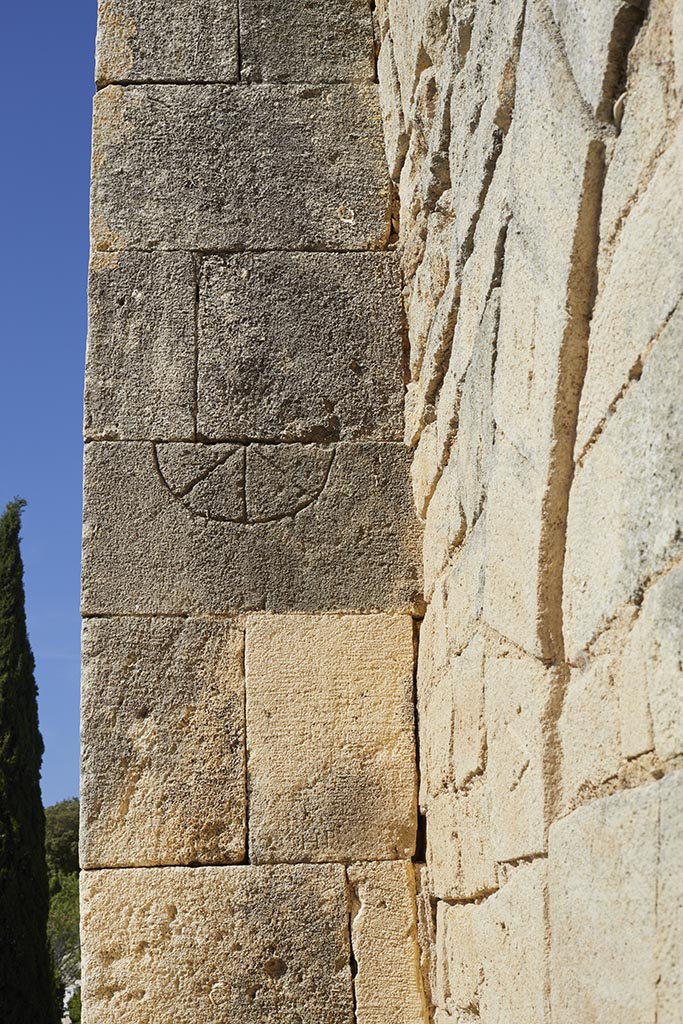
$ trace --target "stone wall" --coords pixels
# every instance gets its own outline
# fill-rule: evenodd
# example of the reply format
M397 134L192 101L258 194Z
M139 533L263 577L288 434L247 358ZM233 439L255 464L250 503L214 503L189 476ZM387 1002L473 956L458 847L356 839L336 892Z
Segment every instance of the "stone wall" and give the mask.
M426 866L421 870L423 957L429 995L437 1023L670 1024L683 1018L683 772L683 531L683 374L679 347L683 342L683 5L675 0L385 0L378 8L381 43L378 67L389 167L400 197L400 244L410 347L405 436L414 453L412 473L416 505L425 525L424 566L427 609L421 631L418 672L420 803L426 826Z
M396 0L275 3L271 0L100 0L94 130L90 320L86 385L82 847L84 1022L96 1024L677 1024L683 1017L683 583L681 362L683 269L683 6L672 0Z

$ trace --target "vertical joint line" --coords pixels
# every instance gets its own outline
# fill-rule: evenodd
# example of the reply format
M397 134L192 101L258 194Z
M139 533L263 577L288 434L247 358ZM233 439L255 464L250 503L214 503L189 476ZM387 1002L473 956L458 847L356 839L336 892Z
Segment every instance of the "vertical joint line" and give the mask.
M355 887L350 880L347 867L345 870L345 877L348 911L347 924L349 944L349 962L351 978L351 987L353 1019L356 1024L358 1019L357 1008L357 1003L356 980L358 973L358 962L355 955L353 940L353 925L358 909L358 899Z

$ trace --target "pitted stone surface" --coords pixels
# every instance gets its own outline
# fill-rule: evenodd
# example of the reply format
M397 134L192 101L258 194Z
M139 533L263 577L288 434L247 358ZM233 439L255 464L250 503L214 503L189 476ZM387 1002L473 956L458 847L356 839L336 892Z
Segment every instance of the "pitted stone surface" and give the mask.
M99 0L99 11L96 56L96 79L99 86L114 82L153 81L211 81L236 82L238 77L238 0L115 0Z
M238 610L412 609L421 589L419 563L420 530L410 499L408 475L409 453L399 444L336 444L328 479L318 497L296 512L298 478L289 479L286 510L277 496L285 466L272 466L272 492L263 492L264 466L246 490L258 514L252 522L226 522L240 493L232 457L206 477L206 486L194 508L187 506L188 497L175 494L162 472L154 444L93 442L86 449L83 610L85 614L221 613ZM314 463L322 450L329 460L330 448L313 449L310 454ZM182 444L176 451L184 459L187 451Z
M195 275L192 257L181 253L119 253L102 255L92 261L89 288L89 328L85 384L85 434L87 438L127 439L192 437L194 428L195 298Z
M338 85L313 87L266 85L243 88L224 86L139 86L105 88L95 96L93 156L92 219L93 245L98 250L140 249L241 250L246 248L352 250L383 247L389 234L389 183L382 150L382 129L376 87Z
M210 258L203 263L200 281L198 385L198 434L210 440L246 438L259 440L326 441L362 439L395 440L401 439L403 390L400 279L395 256L386 254L271 253Z
M82 734L81 861L84 867L240 862L245 857L246 833L243 632L226 622L185 619L114 618L85 620L83 640Z
M416 783L412 689L413 665L413 622L407 615L266 615L248 617L246 659L247 691L248 778L250 817L249 845L252 862L385 860L410 857L414 851L416 828Z
M373 82L375 78L373 27L369 5L363 0L329 0L325 3L297 3L283 4L277 0L240 0L240 49L242 78L249 82L292 82L296 83Z
M347 896L344 869L337 865L251 866L113 870L88 872L82 876L84 1001L89 1018L99 1024L202 1024L225 1024L226 1020L250 1024L298 1024L303 1020L318 1024L353 1024Z

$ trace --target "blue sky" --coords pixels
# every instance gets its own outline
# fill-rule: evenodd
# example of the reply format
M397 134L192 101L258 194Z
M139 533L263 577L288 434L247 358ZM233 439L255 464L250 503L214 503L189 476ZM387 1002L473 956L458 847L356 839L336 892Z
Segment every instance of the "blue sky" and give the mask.
M41 727L46 747L42 778L44 803L49 804L78 792L79 594L81 494L81 416L86 319L86 275L88 244L88 185L96 0L36 1L5 5L0 45L2 156L0 160L0 194L3 198L3 243L0 249L1 348L0 377L0 501L3 505L15 495L27 498L22 538L29 631L36 660Z

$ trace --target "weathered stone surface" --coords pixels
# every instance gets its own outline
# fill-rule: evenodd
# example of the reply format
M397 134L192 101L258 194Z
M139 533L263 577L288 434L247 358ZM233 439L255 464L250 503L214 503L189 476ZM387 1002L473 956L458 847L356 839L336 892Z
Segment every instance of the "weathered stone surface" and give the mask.
M633 36L643 16L644 3L639 0L605 0L599 3L583 0L552 0L553 12L561 30L570 66L584 98L596 116L603 120L610 120L618 86L622 77L625 58Z
M496 861L511 861L540 854L546 851L546 832L549 824L551 772L556 753L549 745L554 718L553 709L558 700L560 683L556 672L506 644L488 644L486 659L486 717L487 781L491 802L492 843Z
M251 480L247 464L247 493L252 504L247 510L248 521L236 521L233 496L240 496L239 466L235 467L229 446L220 446L225 460L214 471L204 457L213 447L197 445L197 459L187 459L187 446L93 442L87 446L83 611L87 614L223 612L242 609L410 609L420 592L418 547L421 540L408 486L408 453L400 444L339 444L328 448L298 446L296 461L304 477L286 478L287 445L279 445L272 468L270 506L264 504L269 493L262 483L268 468L262 465ZM178 458L183 466L203 465L198 480L193 477L179 487ZM194 504L192 481L206 485ZM321 480L316 469L323 459L329 474ZM220 473L215 488L210 484L214 472ZM251 445L247 455L261 458Z
M677 771L659 783L594 801L550 828L549 871L551 946L552 1018L558 1024L573 1024L578 1019L587 1024L621 1024L625 1021L673 1021L679 1017L683 996L678 967L681 957L680 829L683 804L683 773ZM601 936L597 956L595 936Z
M570 660L575 662L580 653L623 605L636 598L646 582L667 568L682 549L681 517L682 511L683 414L678 399L683 384L680 349L683 332L683 310L673 316L645 362L640 379L628 390L575 478L570 496L567 532L567 552L564 577L564 603L567 648Z
M249 617L247 628L247 719L251 861L274 862L380 860L410 857L414 851L416 828L416 782L412 703L413 655L413 628L410 616L366 615L266 615Z
M391 863L366 863L349 866L347 874L352 887L351 942L358 969L354 980L356 1024L425 1024L427 1015L420 973L420 952L417 944L416 897L413 863L402 861Z
M458 453L454 452L441 473L426 511L423 556L426 597L431 597L436 581L465 538L466 522L461 503L463 489L461 481L460 464Z
M497 879L491 841L491 828L489 795L482 779L477 779L464 794L443 793L429 802L427 808L427 863L430 875L430 890L436 897L450 899L468 899L480 896L497 888Z
M592 796L596 788L618 772L621 760L619 688L615 663L609 652L609 643L592 652L590 659L582 659L577 666L571 669L557 729L560 750L556 752L561 765L561 810L564 814Z
M445 577L445 601L446 635L451 649L456 653L463 650L474 634L481 619L484 596L487 524L486 515L482 514L467 541L457 553L452 565Z
M192 256L178 253L169 254L118 253L110 255L95 254L91 266L89 292L89 329L85 383L85 434L88 439L192 438L194 429L195 272Z
M390 176L394 181L399 177L408 144L408 140L400 93L400 86L393 49L393 42L390 32L384 38L379 52L377 72L379 81L379 96L384 128L385 149Z
M206 1024L223 1024L226 1020L255 1024L295 1024L301 1020L350 1024L354 1020L344 868L337 865L253 866L111 870L85 873L82 877L83 987L84 1019L109 1024L194 1024L199 1018Z
M324 4L296 4L284 5L276 0L240 0L240 50L242 78L249 82L285 82L304 83L373 82L375 78L372 23L370 9L365 0L329 0Z
M321 87L266 85L246 89L226 86L111 86L95 96L93 159L92 216L93 244L97 250L160 249L239 250L246 248L353 250L382 247L389 233L389 182L382 149L382 129L376 87L336 85Z
M576 452L579 456L611 416L629 383L640 375L649 348L666 328L683 295L683 241L675 226L683 220L683 195L679 185L680 166L683 160L683 125L675 141L658 162L652 181L626 220L606 279L597 300L591 327L587 373L581 400L577 433Z
M246 853L246 819L243 632L227 622L172 618L164 619L118 618L86 620L83 633L81 839L81 863L86 867L239 862Z
M630 675L622 681L622 691L627 683L636 690L633 731L638 733L634 753L640 753L651 748L652 732L657 753L663 760L683 753L683 567L677 565L651 586L646 594L636 623L629 638L622 665L622 677L630 670ZM645 694L640 694L640 686L645 687ZM651 726L648 710L653 718ZM633 752L627 752L627 756L633 756Z
M512 1021L546 1024L549 1020L548 993L546 903L546 864L538 863L520 866L507 884L480 904L453 905L439 904L437 908L437 1005L455 1021L468 1022L481 1019L482 1024L505 1024Z
M96 79L99 86L114 82L154 81L211 81L236 82L238 78L238 0L146 0L99 0L99 12L96 53Z
M361 439L400 440L403 396L400 277L394 257L387 254L269 253L213 257L203 262L200 284L198 381L198 428L200 436L211 440L238 439L324 441Z

